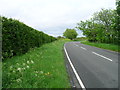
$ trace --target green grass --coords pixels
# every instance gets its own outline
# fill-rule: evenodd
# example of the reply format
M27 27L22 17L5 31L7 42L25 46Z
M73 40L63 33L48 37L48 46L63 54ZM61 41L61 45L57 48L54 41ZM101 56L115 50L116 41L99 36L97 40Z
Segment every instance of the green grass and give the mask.
M38 48L33 49L29 51L29 52L25 54L20 56L16 56L10 59L5 60L2 65L3 75L3 87L6 88L70 88L70 85L68 77L66 70L64 59L63 51L63 47L64 43L70 41L68 40L59 40L54 42L46 44Z
M101 43L96 43L85 41L80 42L87 45L88 45L97 47L105 49L114 51L119 52L120 52L120 48L118 48L118 45L111 44Z
M2 89L2 63L0 59L0 90Z

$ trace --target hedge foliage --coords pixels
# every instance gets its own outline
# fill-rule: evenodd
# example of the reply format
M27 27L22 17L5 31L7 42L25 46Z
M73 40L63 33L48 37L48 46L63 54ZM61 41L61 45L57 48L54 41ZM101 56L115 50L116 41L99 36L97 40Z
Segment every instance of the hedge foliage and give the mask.
M32 48L41 46L42 44L51 42L56 40L57 39L44 33L40 31L38 31L28 26L23 23L18 21L19 20L11 19L12 18L8 19L4 17L2 17L2 58L3 60L7 58L9 58L16 55L20 55L25 53L30 49Z

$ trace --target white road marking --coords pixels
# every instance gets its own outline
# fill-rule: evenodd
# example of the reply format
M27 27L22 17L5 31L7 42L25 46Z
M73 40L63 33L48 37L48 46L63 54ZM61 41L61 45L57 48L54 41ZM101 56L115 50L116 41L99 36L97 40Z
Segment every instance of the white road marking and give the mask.
M79 48L81 48L85 50L88 50L86 48L82 47ZM80 45L75 44L75 45L79 47L79 46Z
M77 46L79 45L74 44Z
M82 47L81 46L82 49L87 50L86 48Z
M97 53L93 52L92 53L104 58L110 61L114 61L113 60L106 57Z
M74 72L77 79L79 83L83 90L87 90L86 89L82 81L79 76L72 63L70 59L66 50L65 46L64 45L64 50L66 54L68 60L73 70L73 72Z

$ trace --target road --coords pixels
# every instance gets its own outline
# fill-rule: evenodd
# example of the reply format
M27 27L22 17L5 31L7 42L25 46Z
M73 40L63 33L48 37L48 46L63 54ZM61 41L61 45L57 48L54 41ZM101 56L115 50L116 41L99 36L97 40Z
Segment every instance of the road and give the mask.
M118 88L118 53L111 51L94 47L87 45L82 44L79 42L69 42L64 45L64 49L66 58L66 66L68 70L69 75L70 73L71 83L77 88L110 88ZM73 66L70 65L72 64Z

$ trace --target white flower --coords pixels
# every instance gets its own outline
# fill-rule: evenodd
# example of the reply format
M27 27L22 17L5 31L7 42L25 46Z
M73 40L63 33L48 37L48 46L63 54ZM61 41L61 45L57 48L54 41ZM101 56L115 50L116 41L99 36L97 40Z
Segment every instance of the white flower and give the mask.
M16 69L19 71L21 71L21 68Z
M26 67L29 68L29 66Z
M14 73L15 73L14 69L13 72Z
M19 63L16 64L19 65Z
M34 75L37 76L37 74Z
M22 64L25 66L25 63Z
M28 64L31 62L27 61Z
M14 68L12 67L14 66L10 66L10 69Z
M24 70L25 70L25 68L21 68Z
M32 61L31 59L31 63L35 63Z
M20 82L21 82L21 79L18 79L15 81Z
M40 71L41 74L43 74L43 71Z
M35 71L35 73L38 73L38 71Z

